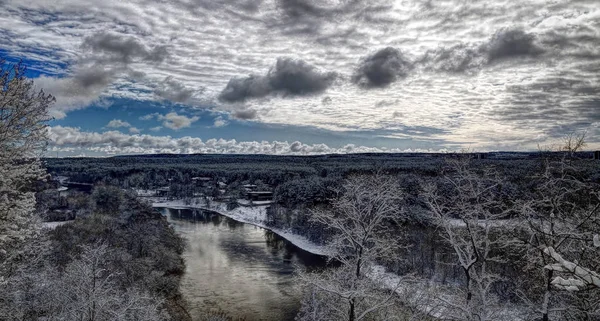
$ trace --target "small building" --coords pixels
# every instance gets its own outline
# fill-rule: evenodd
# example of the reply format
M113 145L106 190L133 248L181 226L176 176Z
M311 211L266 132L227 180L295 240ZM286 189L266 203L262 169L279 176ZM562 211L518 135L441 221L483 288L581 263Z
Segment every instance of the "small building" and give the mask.
M170 187L163 187L156 190L156 196L160 197L164 197L168 196L170 189Z
M271 201L273 198L273 192L269 191L250 191L246 193L246 199L252 201Z
M210 184L212 180L212 178L208 177L194 177L191 179L195 184L196 186L203 187L208 187Z

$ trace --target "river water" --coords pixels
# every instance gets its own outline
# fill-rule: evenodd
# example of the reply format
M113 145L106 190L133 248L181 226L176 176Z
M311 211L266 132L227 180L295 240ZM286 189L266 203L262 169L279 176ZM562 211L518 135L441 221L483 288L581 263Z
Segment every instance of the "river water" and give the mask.
M195 320L201 320L205 311L221 312L233 318L245 317L245 321L284 321L293 320L299 308L300 297L293 276L295 269L306 268L310 269L323 267L327 264L324 258L305 251L267 230L252 225L241 223L214 212L198 210L161 208L160 210L177 232L187 240L188 245L185 251L186 271L181 284L181 290L189 305L189 311Z

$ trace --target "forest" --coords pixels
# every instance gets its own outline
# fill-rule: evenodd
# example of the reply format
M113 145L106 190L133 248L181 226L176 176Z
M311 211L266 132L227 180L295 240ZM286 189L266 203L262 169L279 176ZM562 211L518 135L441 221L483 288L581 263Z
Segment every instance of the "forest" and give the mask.
M149 155L101 158L44 159L49 172L96 184L117 186L123 189L150 189L169 186L171 199L191 199L210 196L213 201L242 198L244 187L251 185L273 192L273 201L266 211L266 225L303 236L313 242L333 249L332 260L342 263L340 268L320 274L300 274L307 296L297 320L371 320L435 318L458 320L595 320L600 312L598 284L598 235L600 219L600 164L590 152L570 151L567 145L562 151L523 153L384 154L331 155L307 157L228 155ZM383 278L370 278L376 265L402 278L395 285L381 284ZM198 188L192 179L199 176L224 183L220 194L211 186ZM406 284L426 286L427 294L406 292Z

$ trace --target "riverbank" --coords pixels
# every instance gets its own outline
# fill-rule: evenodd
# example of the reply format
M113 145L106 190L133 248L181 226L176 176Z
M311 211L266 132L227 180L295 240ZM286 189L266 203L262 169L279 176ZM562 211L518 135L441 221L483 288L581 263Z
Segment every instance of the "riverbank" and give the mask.
M380 284L381 287L395 291L411 307L427 316L442 320L453 315L453 311L461 301L460 297L461 293L455 286L441 285L425 279L402 276L386 271L385 267L377 265L371 267L367 274L369 278ZM162 208L209 210L243 223L254 225L271 231L298 247L310 253L326 256L329 248L314 243L302 236L288 231L267 226L266 221L266 211L268 206L240 207L228 211L226 203L211 201L208 207L204 201L196 199L186 202L182 200L174 200L168 201L158 198L145 198L153 207ZM527 314L521 306L500 305L494 310L495 320L506 321L526 320Z
M262 205L250 207L238 207L232 210L228 210L226 204L221 202L211 201L208 207L201 199L194 199L188 203L182 200L174 200L168 201L157 199L152 199L148 198L147 201L151 202L152 207L161 207L179 209L194 209L214 211L222 215L243 223L254 225L271 231L280 236L301 249L314 254L326 256L328 252L327 247L314 243L302 236L286 230L270 227L266 223L266 212L268 205Z

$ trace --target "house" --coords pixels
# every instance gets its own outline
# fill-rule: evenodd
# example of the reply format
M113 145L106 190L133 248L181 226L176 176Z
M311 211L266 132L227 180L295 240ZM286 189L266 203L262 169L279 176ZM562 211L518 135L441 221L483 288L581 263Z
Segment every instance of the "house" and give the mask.
M208 177L194 177L190 180L192 180L196 186L201 187L209 187L212 180L212 178Z
M247 192L255 190L258 186L256 185L250 184L246 184L242 186Z
M156 190L156 196L160 197L164 197L168 196L170 189L170 187L163 187Z
M248 191L246 194L246 199L252 201L271 201L273 198L273 192L269 191Z

